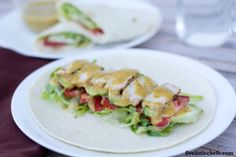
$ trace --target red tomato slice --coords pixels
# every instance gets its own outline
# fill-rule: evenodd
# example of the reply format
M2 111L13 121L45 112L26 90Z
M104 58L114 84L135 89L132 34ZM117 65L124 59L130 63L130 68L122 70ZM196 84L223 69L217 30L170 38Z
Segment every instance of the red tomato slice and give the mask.
M161 121L155 125L158 127L161 128L167 127L169 125L170 121L170 117L162 117L162 121Z
M75 97L79 95L79 91L76 89L66 89L64 92L64 96L68 98L70 98Z
M50 47L55 47L53 48L61 47L66 45L66 43L60 42L56 42L50 41L46 38L44 41L44 45Z
M142 112L142 104L140 102L136 107L136 112L140 112L138 113Z
M188 103L190 98L187 96L180 96L178 95L175 99L174 101L173 99L173 102L175 106L176 111L178 111L185 107Z
M95 28L91 30L93 34L104 34L103 30L99 28Z
M101 111L105 109L105 107L106 106L102 105L101 100L102 102L102 97L98 96L99 97L94 97L94 107L96 112L97 112Z
M94 34L104 34L104 32L101 28L97 28L91 29L87 27L87 26L80 22L79 22L81 26L90 31Z
M112 110L117 108L117 106L113 104L110 104L110 102L108 98L104 98L103 100L103 104L106 109L108 109Z
M89 99L89 97L87 93L85 92L83 93L81 93L80 96L80 103L88 103Z

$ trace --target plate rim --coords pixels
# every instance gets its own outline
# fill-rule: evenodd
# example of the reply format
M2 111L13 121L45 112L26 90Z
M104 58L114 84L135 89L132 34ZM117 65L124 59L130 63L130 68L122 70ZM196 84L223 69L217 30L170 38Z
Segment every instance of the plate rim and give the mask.
M91 52L90 53L91 56L91 53L97 55L105 55L106 53L110 53L110 51L124 51L132 53L148 53L154 55L154 54L157 55L164 57L171 57L178 58L181 60L187 60L194 63L195 64L205 68L206 70L207 71L213 74L219 78L224 82L225 86L226 89L227 87L229 91L230 90L233 102L236 103L236 100L235 93L232 87L226 79L220 74L216 71L210 67L195 60L182 56L174 54L169 53L164 51L151 50L143 49L130 49L126 50L122 49L119 50L115 49L111 50L99 50L101 53ZM82 55L86 56L88 54L79 54L81 55L72 56L56 61L50 63L45 65L31 73L27 78L23 80L17 88L12 98L11 109L12 114L15 122L20 129L22 129L21 126L18 126L18 121L14 115L14 104L15 96L17 93L19 89L21 84L28 78L32 77L32 75L36 75L36 73L42 71L48 67L53 66L51 65L57 64L61 62L65 62L73 58L79 57ZM200 145L203 145L217 137L225 130L226 130L231 123L235 115L236 111L236 107L234 105L234 110L231 109L231 118L229 119L228 120L224 127L221 128L214 137L209 138L203 142L201 142L202 144ZM199 147L198 145L193 147L191 148L193 149ZM64 153L62 152L60 152L60 150L52 150L57 151L60 153ZM201 133L199 133L197 136L201 135ZM203 132L208 129L207 127ZM104 52L102 54L101 51L102 51ZM24 132L26 135L28 134ZM153 152L157 152L159 151L155 151ZM178 154L181 153L180 151ZM212 125L212 124L213 123L209 124ZM196 137L191 138L192 139ZM37 141L36 141L37 143L39 142ZM49 147L47 146L46 146L47 148ZM172 148L171 146L170 149Z

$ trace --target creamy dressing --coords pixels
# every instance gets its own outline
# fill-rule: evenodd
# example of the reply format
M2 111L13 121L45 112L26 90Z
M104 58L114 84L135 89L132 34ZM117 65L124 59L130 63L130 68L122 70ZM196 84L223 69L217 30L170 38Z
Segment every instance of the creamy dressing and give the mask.
M91 92L98 94L105 94L105 93L107 94L108 93L108 89L105 88L106 83L109 77L112 73L113 72L99 72L95 73L93 77L91 79L89 85L89 87L85 88L89 90L89 88Z
M109 93L109 97L116 101L116 105L121 106L133 105L136 106L144 99L142 105L143 107L148 106L151 110L151 121L156 124L161 118L163 116L173 116L176 112L175 107L173 102L170 102L176 94L180 93L180 89L171 84L164 84L161 86L157 87L154 81L153 81L148 77L143 75L139 75L137 70L128 69L124 69L114 72L103 72L101 66L82 60L77 60L72 63L67 65L62 68L64 71L64 75L59 69L59 76L61 80L67 85L64 86L70 87L74 85L78 87L91 87L96 92L100 91ZM122 93L120 92L123 88L124 90Z
M142 95L141 97L140 94L135 94L137 89L137 87L140 91L141 89L140 85L141 86L136 79L135 81L134 81L123 91L122 96L122 100L123 100L127 99L129 104L131 104L135 106L139 103L140 99L142 99ZM144 92L144 91L140 93L142 93L141 95L145 94L144 93Z
M88 81L93 77L95 73L102 71L102 67L98 65L91 63L87 64L80 70L78 71L74 74L75 76L75 80L74 78L73 82L77 87L86 87L89 82Z
M58 82L65 88L73 88L74 87L73 80L75 79L74 75L70 74L69 75L67 74L60 74L62 75L58 75Z
M127 103L135 106L138 105L139 102L145 97L146 97L151 90L155 85L155 84L149 77L145 76L139 76L139 77L129 84L125 89L122 94L122 100L126 100Z
M157 98L155 98L153 93L150 94L145 98L146 106L150 106L152 104L150 103L155 103L160 104L158 103L163 104L164 104L168 101L167 97L163 96L161 96Z
M157 124L160 120L162 116L161 115L163 111L166 106L169 106L170 103L168 104L169 101L173 100L174 96L179 93L180 89L171 84L167 84L167 83L161 86L154 88L150 94L145 98L142 104L143 108L144 107L146 106L150 108L152 113L150 119L151 117L151 122L153 125ZM165 111L166 112L172 112L171 107L170 109Z
M106 85L105 88L108 88L110 90L117 90L117 91L122 89L125 88L130 79L134 78L137 74L138 72L137 70L127 69L123 69L115 72L111 75L109 77Z
M180 111L175 114L175 116L177 116L182 115L188 112L191 112L191 109L188 105L186 106L180 110Z
M112 73L100 72L98 73L96 73L91 80L90 83L95 86L105 86L106 83L109 77Z
M180 88L179 88L174 85L169 83L165 83L163 86L169 90L173 93L174 93L174 95L178 94L180 92Z
M68 64L56 72L58 76L59 81L64 87L73 86L81 87L86 86L88 81L96 72L101 71L102 67L97 65L93 63L90 63L86 61L82 60L77 60L69 64Z
M175 94L174 93L163 86L155 88L152 94L153 98L156 99L160 98L161 97L165 97L166 99L166 101L168 101L172 99ZM164 103L166 103L165 101Z
M67 74L70 74L82 68L87 64L91 64L90 63L84 60L77 60L73 62L64 66L63 68Z
M126 88L129 83L133 81L138 75L138 71L137 70L129 69L121 69L121 70L114 72L110 75L109 76L106 84L105 87L108 91L108 96L111 101L118 106L127 106L128 104L128 100L126 99L122 100L121 98L122 90Z
M169 102L163 109L160 117L165 116L170 117L168 116L173 116L176 112L176 110L173 102Z

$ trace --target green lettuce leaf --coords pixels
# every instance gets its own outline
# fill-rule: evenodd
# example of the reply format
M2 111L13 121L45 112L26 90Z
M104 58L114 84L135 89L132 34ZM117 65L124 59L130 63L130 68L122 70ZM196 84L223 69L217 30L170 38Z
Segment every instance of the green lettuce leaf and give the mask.
M198 102L203 100L205 98L203 96L199 95L193 95L183 92L181 93L180 94L180 95L189 96L190 99L189 104L194 104Z
M61 90L57 87L53 85L49 84L45 86L47 87L46 88L43 92L41 96L42 99L47 100L52 102L61 104L65 106L66 106L70 105L70 101L65 98L64 95L64 90Z
M78 105L78 106L74 111L74 113L75 117L79 117L82 116L88 112L89 108L87 104L80 104L82 105Z
M140 120L139 115L140 114L136 112L136 108L135 107L130 105L130 106L124 108L120 108L115 111L115 115L120 122L124 124L131 125L129 126L137 124Z
M175 116L171 118L171 121L175 123L193 123L197 121L200 116L203 112L203 110L197 106L192 104L187 105L189 106L191 111L184 114L178 115L180 116Z
M168 136L173 130L175 126L176 128L177 124L173 123L170 124L170 125L165 128L161 129L156 127L156 126L149 125L147 126L139 126L135 125L131 126L131 130L137 134L145 134L145 133L150 136Z
M112 111L107 109L105 109L103 110L98 112L94 112L94 114L102 116L104 115L108 115L108 114L112 113Z
M60 67L56 68L50 75L50 78L56 78L57 76L56 72L62 68Z

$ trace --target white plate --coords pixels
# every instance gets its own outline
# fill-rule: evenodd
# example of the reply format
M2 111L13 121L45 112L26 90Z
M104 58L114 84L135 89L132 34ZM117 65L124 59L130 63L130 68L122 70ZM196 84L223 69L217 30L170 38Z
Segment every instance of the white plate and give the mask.
M12 113L14 120L20 129L30 138L41 145L47 148L65 155L74 156L86 157L91 156L106 157L110 156L111 157L125 156L136 157L163 156L171 156L179 154L185 152L185 151L194 149L209 142L218 136L229 126L233 119L235 115L236 111L236 98L235 93L233 89L226 79L217 72L211 68L198 62L188 58L166 53L167 52L154 51L141 49L125 50L119 49L121 50L105 50L97 52L92 52L71 57L57 61L51 63L41 68L34 72L25 79L18 87L15 92L13 96L12 103ZM150 152L141 153L135 154L113 154L91 151L79 148L65 143L52 137L43 131L37 124L34 120L30 112L27 103L26 105L30 84L37 79L44 73L50 69L60 66L76 58L91 59L91 55L94 58L101 57L105 57L120 54L120 57L125 57L132 58L132 60L143 58L146 56L150 56L155 59L170 60L175 64L188 66L191 69L195 71L200 74L207 79L212 86L215 92L217 100L217 108L216 113L214 119L210 125L203 131L196 136L182 143L172 147L166 149ZM147 60L143 66L150 66Z
M88 49L78 50L73 52L59 53L51 53L41 52L34 49L33 46L34 39L35 39L37 34L31 31L25 24L23 20L21 11L20 9L16 9L2 17L0 20L0 46L16 51L18 53L28 56L43 58L54 59L66 57L70 55L76 55L82 53L87 53L88 51L115 48L128 48L136 46L148 40L154 36L158 31L160 29L161 23L160 21L160 23L153 32L148 33L142 36L129 41L113 43L111 44L100 45L96 45L93 47ZM156 17L161 19L161 15L159 14L158 14L160 17Z

